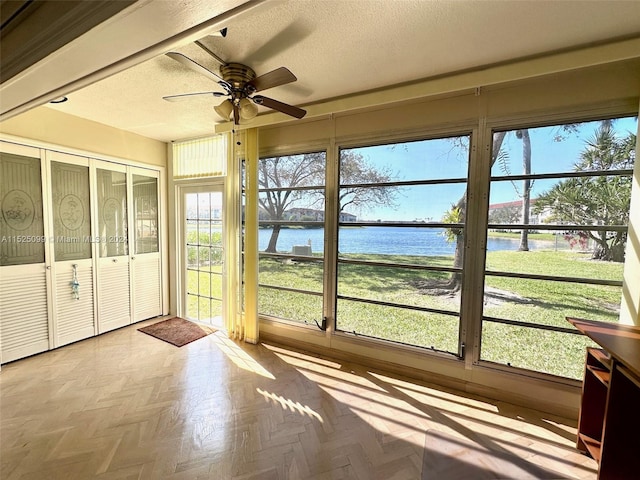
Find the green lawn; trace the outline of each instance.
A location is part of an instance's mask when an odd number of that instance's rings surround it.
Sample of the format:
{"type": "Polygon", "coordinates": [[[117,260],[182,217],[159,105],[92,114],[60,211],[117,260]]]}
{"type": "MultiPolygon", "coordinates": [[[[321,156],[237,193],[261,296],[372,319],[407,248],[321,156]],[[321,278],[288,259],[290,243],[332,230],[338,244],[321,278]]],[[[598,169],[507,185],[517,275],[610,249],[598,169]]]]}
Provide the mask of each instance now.
{"type": "MultiPolygon", "coordinates": [[[[555,243],[556,237],[555,233],[534,233],[530,232],[527,237],[531,240],[543,240],[553,242],[555,243]]],[[[519,239],[521,235],[519,232],[509,232],[491,231],[487,233],[489,237],[497,237],[519,239]]],[[[565,242],[561,234],[558,240],[565,242]]]]}
{"type": "MultiPolygon", "coordinates": [[[[455,315],[429,313],[340,299],[337,305],[337,326],[339,330],[430,348],[457,353],[459,296],[444,295],[430,288],[434,281],[448,279],[448,273],[373,266],[341,264],[338,273],[338,295],[444,310],[455,315]]],[[[620,287],[487,276],[484,316],[569,328],[566,316],[612,321],[617,319],[621,293],[620,287]]],[[[585,346],[592,344],[581,336],[484,321],[481,359],[573,378],[581,378],[585,346]]],[[[516,272],[556,276],[570,276],[591,279],[622,279],[623,264],[590,260],[588,255],[569,251],[500,251],[487,253],[487,267],[494,271],[516,272]]],[[[284,262],[263,257],[260,261],[260,283],[264,284],[322,292],[322,264],[310,262],[284,262]]],[[[322,317],[322,297],[261,288],[259,294],[259,313],[310,323],[322,317]]],[[[452,262],[451,257],[428,257],[359,255],[364,259],[415,264],[449,266],[452,262]]]]}
{"type": "Polygon", "coordinates": [[[209,267],[200,267],[200,271],[192,270],[188,270],[187,281],[187,316],[192,319],[196,319],[202,321],[209,321],[211,318],[222,315],[222,302],[216,299],[222,299],[222,267],[219,265],[209,267]]]}

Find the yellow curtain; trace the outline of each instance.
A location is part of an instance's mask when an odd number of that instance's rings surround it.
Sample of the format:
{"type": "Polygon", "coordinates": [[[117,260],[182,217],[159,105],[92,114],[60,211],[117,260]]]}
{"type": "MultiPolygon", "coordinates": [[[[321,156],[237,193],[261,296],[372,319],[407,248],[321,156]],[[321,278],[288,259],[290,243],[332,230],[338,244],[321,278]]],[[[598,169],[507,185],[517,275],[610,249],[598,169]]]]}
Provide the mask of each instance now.
{"type": "Polygon", "coordinates": [[[234,132],[232,144],[228,150],[229,162],[228,160],[229,173],[225,187],[227,215],[226,238],[226,281],[227,291],[226,300],[227,309],[225,317],[227,332],[230,338],[256,344],[259,337],[257,303],[258,277],[258,135],[256,127],[238,132],[234,132]],[[242,163],[244,159],[245,174],[244,239],[242,228],[242,163]],[[244,292],[242,285],[244,272],[244,292]]]}

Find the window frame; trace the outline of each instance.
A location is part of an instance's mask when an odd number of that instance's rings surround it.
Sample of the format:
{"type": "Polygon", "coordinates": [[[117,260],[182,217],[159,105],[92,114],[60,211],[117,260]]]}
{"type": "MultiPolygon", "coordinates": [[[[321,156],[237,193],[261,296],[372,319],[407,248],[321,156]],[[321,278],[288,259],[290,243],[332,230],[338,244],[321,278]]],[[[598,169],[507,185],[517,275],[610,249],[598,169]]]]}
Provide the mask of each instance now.
{"type": "Polygon", "coordinates": [[[314,326],[294,323],[291,329],[278,330],[278,326],[269,319],[261,317],[269,334],[290,336],[304,342],[305,337],[312,345],[316,343],[341,351],[357,344],[366,358],[374,354],[377,348],[384,348],[388,355],[408,354],[406,361],[397,356],[398,364],[423,365],[427,372],[430,368],[423,361],[433,359],[438,365],[442,358],[448,363],[450,355],[444,357],[438,352],[368,337],[359,337],[335,330],[338,204],[337,197],[339,178],[337,170],[339,149],[465,135],[471,133],[468,182],[469,205],[465,222],[466,239],[463,269],[464,277],[460,310],[460,339],[464,369],[477,371],[478,379],[487,378],[497,373],[504,374],[504,378],[533,378],[556,385],[580,386],[576,380],[480,361],[480,335],[483,298],[487,219],[489,202],[490,154],[494,131],[538,127],[638,115],[637,103],[626,99],[602,102],[568,104],[536,109],[512,108],[510,113],[492,114],[488,107],[492,101],[490,88],[479,100],[476,111],[457,120],[438,123],[429,120],[420,126],[403,127],[385,132],[373,132],[337,134],[334,117],[327,120],[335,124],[326,137],[309,135],[309,141],[296,141],[296,136],[286,137],[295,141],[277,144],[275,136],[269,138],[270,146],[260,151],[260,157],[300,153],[315,150],[325,150],[327,154],[326,176],[325,255],[324,278],[326,332],[318,332],[314,326]],[[317,334],[309,337],[311,331],[317,334]]]}
{"type": "MultiPolygon", "coordinates": [[[[334,288],[332,297],[331,316],[332,335],[352,339],[363,339],[373,345],[378,344],[407,351],[412,351],[420,354],[433,355],[458,361],[465,358],[466,337],[468,329],[468,316],[464,313],[469,310],[467,296],[470,289],[467,285],[469,278],[466,272],[468,233],[471,222],[469,212],[465,217],[465,222],[453,224],[437,222],[428,224],[423,228],[449,228],[453,226],[464,230],[464,240],[465,248],[462,267],[440,267],[372,262],[352,259],[340,259],[338,253],[339,230],[341,226],[380,226],[386,222],[341,222],[339,215],[340,206],[338,201],[340,186],[340,159],[342,150],[445,139],[459,137],[467,137],[469,141],[467,167],[467,177],[462,177],[422,180],[396,181],[384,183],[385,186],[405,186],[428,185],[466,184],[467,199],[472,193],[471,181],[473,165],[476,161],[478,129],[474,126],[459,122],[454,128],[440,127],[425,128],[402,134],[395,132],[389,135],[377,136],[373,138],[368,136],[335,142],[335,168],[332,185],[336,192],[333,208],[334,222],[336,229],[334,234],[335,244],[332,278],[334,288]],[[338,280],[338,268],[339,264],[374,265],[393,268],[404,268],[430,271],[455,272],[461,275],[461,296],[458,313],[425,307],[418,307],[375,300],[354,298],[338,294],[337,290],[338,280]],[[450,352],[347,331],[338,329],[337,306],[339,299],[361,301],[368,304],[403,308],[458,317],[458,352],[450,352]]],[[[406,227],[416,227],[415,223],[393,223],[393,226],[406,227]]],[[[369,186],[372,184],[344,184],[350,186],[369,186]]]]}
{"type": "MultiPolygon", "coordinates": [[[[276,187],[264,189],[259,187],[258,195],[264,192],[291,191],[301,191],[322,190],[324,197],[324,221],[306,221],[258,220],[258,225],[268,225],[305,226],[312,225],[321,227],[324,231],[323,240],[323,257],[308,256],[276,252],[278,253],[258,251],[258,259],[269,258],[280,260],[299,260],[322,264],[323,274],[322,291],[318,292],[297,288],[265,284],[260,282],[260,274],[258,270],[258,297],[261,288],[283,292],[321,297],[322,301],[322,317],[317,320],[315,325],[305,320],[300,321],[263,313],[258,311],[259,318],[263,321],[312,329],[322,329],[327,330],[326,311],[326,280],[326,249],[327,207],[327,172],[329,160],[329,154],[326,145],[308,145],[309,148],[287,149],[281,149],[261,151],[259,155],[259,161],[266,159],[278,157],[291,157],[308,154],[324,154],[325,160],[325,166],[324,185],[307,185],[300,187],[276,187]]],[[[244,197],[245,189],[242,181],[242,196],[244,197]]]]}
{"type": "MultiPolygon", "coordinates": [[[[589,279],[578,277],[563,277],[551,275],[539,275],[487,270],[486,259],[487,234],[491,228],[514,229],[523,229],[524,224],[498,224],[489,222],[490,190],[491,183],[495,181],[515,181],[522,180],[579,178],[604,176],[602,172],[607,172],[607,176],[613,174],[620,176],[627,175],[633,178],[634,169],[603,170],[582,172],[570,171],[537,174],[492,176],[491,171],[491,160],[494,134],[498,132],[509,132],[521,129],[531,129],[558,126],[574,123],[583,123],[634,117],[638,117],[638,110],[632,110],[627,106],[614,105],[610,107],[600,107],[558,111],[545,114],[523,114],[486,122],[485,158],[482,164],[482,181],[480,193],[485,199],[482,214],[479,219],[478,242],[482,244],[483,255],[477,264],[481,289],[479,314],[474,316],[472,357],[469,359],[474,368],[490,371],[499,371],[571,386],[579,385],[581,380],[482,359],[482,331],[485,319],[490,322],[576,335],[581,334],[571,326],[563,327],[543,325],[536,327],[531,323],[485,316],[482,301],[484,293],[486,277],[497,276],[517,278],[622,287],[624,280],[589,279]]],[[[546,224],[542,226],[534,225],[527,230],[563,231],[570,230],[581,231],[581,225],[546,224]]],[[[582,230],[599,231],[628,231],[628,226],[592,226],[582,230]]]]}

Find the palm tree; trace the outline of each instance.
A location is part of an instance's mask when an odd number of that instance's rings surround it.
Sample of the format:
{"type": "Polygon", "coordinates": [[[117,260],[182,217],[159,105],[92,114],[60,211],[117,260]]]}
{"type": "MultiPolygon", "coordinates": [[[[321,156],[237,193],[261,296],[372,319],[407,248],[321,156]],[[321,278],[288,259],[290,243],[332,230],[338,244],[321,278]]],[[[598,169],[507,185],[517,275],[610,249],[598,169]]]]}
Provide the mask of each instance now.
{"type": "MultiPolygon", "coordinates": [[[[524,129],[516,131],[516,137],[522,140],[523,144],[523,175],[531,175],[531,142],[528,129],[524,129]]],[[[530,218],[530,202],[531,180],[528,178],[523,179],[522,202],[522,219],[521,223],[528,226],[530,218]]],[[[519,251],[529,251],[528,240],[528,235],[529,231],[523,228],[521,232],[521,237],[519,251]]]]}
{"type": "MultiPolygon", "coordinates": [[[[575,177],[560,182],[539,197],[534,208],[538,212],[548,208],[551,212],[550,220],[562,223],[587,226],[592,225],[628,225],[632,179],[631,175],[598,175],[600,176],[575,177]]],[[[622,138],[617,135],[610,122],[603,122],[587,142],[578,162],[574,166],[574,171],[591,171],[624,170],[633,168],[636,137],[632,132],[622,138]]],[[[623,262],[627,234],[623,231],[588,231],[584,232],[595,242],[596,246],[591,258],[612,261],[623,262]]]]}

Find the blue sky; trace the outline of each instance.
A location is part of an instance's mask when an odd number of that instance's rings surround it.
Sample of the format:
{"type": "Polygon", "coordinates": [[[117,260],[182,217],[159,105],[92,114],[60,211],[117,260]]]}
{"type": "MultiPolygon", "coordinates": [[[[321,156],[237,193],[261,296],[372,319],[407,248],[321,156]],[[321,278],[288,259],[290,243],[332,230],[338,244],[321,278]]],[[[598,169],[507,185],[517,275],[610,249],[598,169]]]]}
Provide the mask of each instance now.
{"type": "MultiPolygon", "coordinates": [[[[352,150],[362,155],[369,164],[379,169],[386,168],[397,180],[460,178],[467,177],[468,157],[465,139],[437,139],[400,144],[358,148],[352,150]]],[[[402,188],[396,199],[397,207],[377,207],[373,210],[351,211],[362,220],[410,220],[419,219],[439,221],[444,213],[461,197],[467,187],[463,184],[402,188]]],[[[564,133],[557,127],[543,127],[529,129],[532,147],[532,173],[549,173],[573,171],[573,167],[585,145],[585,140],[591,137],[600,122],[588,122],[580,125],[575,133],[564,133]],[[555,137],[562,132],[563,137],[559,142],[555,137]]],[[[502,146],[508,155],[506,171],[496,164],[491,172],[495,176],[509,174],[516,175],[522,173],[522,142],[509,132],[502,146]]],[[[512,182],[493,182],[490,195],[490,203],[499,203],[520,200],[512,182]]],[[[616,120],[614,127],[621,136],[637,131],[637,121],[634,117],[616,120]]],[[[533,182],[532,199],[550,187],[558,180],[533,182]]],[[[520,182],[515,182],[517,188],[520,182]]]]}

